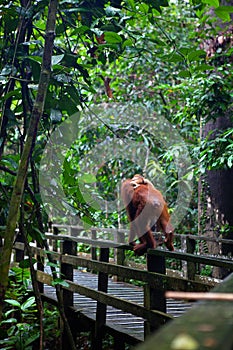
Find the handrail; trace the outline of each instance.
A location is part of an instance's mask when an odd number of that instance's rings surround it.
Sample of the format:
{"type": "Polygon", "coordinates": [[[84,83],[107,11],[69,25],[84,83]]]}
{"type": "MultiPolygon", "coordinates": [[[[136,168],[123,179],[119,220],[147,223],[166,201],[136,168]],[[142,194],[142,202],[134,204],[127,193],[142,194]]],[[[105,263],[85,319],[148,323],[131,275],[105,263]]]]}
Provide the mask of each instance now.
{"type": "MultiPolygon", "coordinates": [[[[52,223],[52,229],[55,228],[61,229],[62,228],[75,229],[85,231],[90,231],[94,230],[102,232],[105,231],[113,233],[123,233],[128,235],[129,233],[129,229],[115,228],[95,227],[91,227],[87,229],[86,229],[82,226],[77,225],[59,224],[54,223],[53,225],[52,223]]],[[[229,239],[221,238],[217,238],[200,235],[186,234],[182,234],[174,233],[174,237],[177,238],[189,238],[196,241],[200,240],[201,241],[206,241],[218,243],[233,244],[233,240],[229,239]]],[[[156,235],[161,236],[165,235],[163,233],[157,232],[156,235]]]]}
{"type": "MultiPolygon", "coordinates": [[[[190,261],[188,262],[198,263],[220,267],[233,270],[233,261],[225,258],[221,259],[216,257],[206,256],[198,254],[192,254],[183,252],[175,251],[173,252],[156,248],[158,249],[148,249],[147,254],[150,254],[160,256],[164,256],[181,260],[190,261]]],[[[87,244],[87,245],[91,245],[95,247],[110,248],[114,248],[132,250],[132,246],[126,244],[122,244],[106,240],[97,239],[95,240],[89,238],[83,237],[75,237],[67,235],[59,235],[46,234],[46,238],[50,239],[59,240],[64,240],[87,244]]]]}
{"type": "Polygon", "coordinates": [[[190,262],[203,264],[208,265],[225,268],[228,269],[233,270],[233,261],[224,258],[224,259],[208,256],[204,256],[199,254],[195,254],[185,253],[177,251],[169,251],[158,249],[148,249],[147,254],[155,255],[159,256],[163,256],[176,259],[188,261],[190,262]]]}

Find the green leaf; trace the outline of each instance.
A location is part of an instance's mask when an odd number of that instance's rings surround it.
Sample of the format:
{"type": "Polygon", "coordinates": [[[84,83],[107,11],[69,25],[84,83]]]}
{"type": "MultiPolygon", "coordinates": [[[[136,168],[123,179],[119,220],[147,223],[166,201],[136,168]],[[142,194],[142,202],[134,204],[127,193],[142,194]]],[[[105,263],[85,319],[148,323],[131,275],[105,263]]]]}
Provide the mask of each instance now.
{"type": "Polygon", "coordinates": [[[182,55],[187,56],[190,52],[192,49],[189,47],[184,47],[186,46],[182,47],[179,49],[179,51],[182,55]]]}
{"type": "Polygon", "coordinates": [[[84,215],[84,216],[81,217],[81,220],[85,223],[91,226],[93,225],[93,222],[90,217],[84,215]]]}
{"type": "Polygon", "coordinates": [[[69,287],[69,284],[64,280],[60,278],[57,278],[53,280],[52,283],[53,286],[58,285],[62,285],[64,287],[69,287]]]}
{"type": "Polygon", "coordinates": [[[205,64],[200,64],[202,65],[197,65],[199,66],[195,67],[194,71],[202,71],[213,70],[214,68],[215,67],[205,64]]]}
{"type": "Polygon", "coordinates": [[[28,59],[35,62],[40,63],[42,63],[42,57],[38,56],[28,56],[27,59],[28,59]]]}
{"type": "Polygon", "coordinates": [[[19,302],[13,299],[5,299],[5,303],[6,302],[11,305],[16,307],[20,308],[20,306],[21,306],[19,302]]]}
{"type": "Polygon", "coordinates": [[[233,13],[233,6],[221,6],[216,9],[215,10],[216,15],[221,19],[222,19],[223,22],[230,22],[231,20],[230,14],[233,13]]]}
{"type": "Polygon", "coordinates": [[[104,37],[106,41],[106,42],[111,43],[121,43],[122,41],[122,40],[121,36],[114,32],[106,32],[104,33],[104,37]]]}
{"type": "MultiPolygon", "coordinates": [[[[21,260],[19,264],[19,267],[22,268],[29,268],[30,266],[30,261],[28,257],[27,259],[21,260]]],[[[37,261],[35,258],[32,258],[32,264],[35,264],[37,261]]]]}
{"type": "Polygon", "coordinates": [[[64,57],[64,54],[60,55],[52,56],[52,66],[56,65],[61,62],[64,57]]]}
{"type": "Polygon", "coordinates": [[[166,58],[168,62],[180,62],[184,61],[184,58],[179,54],[175,53],[171,53],[171,54],[161,57],[166,60],[166,58]]]}
{"type": "Polygon", "coordinates": [[[20,96],[20,89],[14,89],[14,90],[7,93],[2,96],[2,101],[6,100],[11,97],[13,96],[18,97],[20,96]]]}
{"type": "Polygon", "coordinates": [[[133,41],[130,39],[128,39],[124,41],[122,45],[122,48],[124,48],[128,46],[132,46],[133,45],[133,41]]]}
{"type": "Polygon", "coordinates": [[[133,9],[135,9],[135,1],[133,0],[127,0],[127,4],[133,9]]]}
{"type": "Polygon", "coordinates": [[[190,72],[187,70],[182,70],[184,71],[180,71],[178,75],[179,77],[184,78],[190,78],[190,72]]]}
{"type": "Polygon", "coordinates": [[[83,25],[79,27],[74,30],[71,34],[71,36],[78,34],[83,34],[89,30],[91,29],[87,26],[85,25],[83,25]]]}
{"type": "Polygon", "coordinates": [[[194,50],[196,51],[192,51],[188,54],[188,58],[190,62],[199,60],[204,57],[206,57],[206,52],[203,50],[194,50]]]}
{"type": "Polygon", "coordinates": [[[58,268],[59,266],[59,264],[57,263],[49,262],[45,265],[47,266],[54,267],[54,268],[58,268]]]}
{"type": "Polygon", "coordinates": [[[72,99],[74,103],[78,104],[80,101],[80,95],[79,91],[75,88],[76,87],[72,85],[67,87],[67,91],[72,99]]]}
{"type": "Polygon", "coordinates": [[[25,311],[32,306],[35,305],[35,297],[33,296],[31,297],[22,304],[21,309],[23,311],[25,311]]]}
{"type": "Polygon", "coordinates": [[[147,14],[149,10],[149,6],[145,3],[141,3],[138,7],[139,11],[145,14],[147,14]]]}
{"type": "MultiPolygon", "coordinates": [[[[27,339],[24,344],[25,347],[35,342],[35,340],[39,338],[39,336],[40,336],[38,332],[32,335],[28,338],[27,339]]],[[[30,348],[31,350],[31,347],[27,348],[29,347],[25,348],[29,350],[30,348]]]]}
{"type": "Polygon", "coordinates": [[[15,318],[9,318],[9,319],[2,321],[1,324],[13,323],[17,323],[17,319],[15,318]]]}
{"type": "Polygon", "coordinates": [[[92,195],[87,192],[85,192],[84,194],[83,192],[83,197],[84,201],[90,205],[91,205],[92,208],[96,210],[101,210],[101,208],[99,204],[92,195]]]}
{"type": "Polygon", "coordinates": [[[37,227],[33,226],[32,227],[33,231],[30,232],[31,237],[37,241],[37,242],[42,244],[44,239],[45,238],[44,233],[41,232],[37,227]]]}
{"type": "Polygon", "coordinates": [[[219,7],[219,0],[202,0],[203,3],[207,4],[216,8],[219,7]]]}

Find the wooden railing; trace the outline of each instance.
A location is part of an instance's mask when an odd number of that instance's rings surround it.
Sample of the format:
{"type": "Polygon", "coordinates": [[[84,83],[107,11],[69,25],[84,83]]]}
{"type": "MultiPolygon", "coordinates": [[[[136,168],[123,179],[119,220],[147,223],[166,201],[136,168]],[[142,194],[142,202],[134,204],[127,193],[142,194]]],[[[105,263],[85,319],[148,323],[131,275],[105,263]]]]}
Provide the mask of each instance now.
{"type": "MultiPolygon", "coordinates": [[[[94,242],[99,242],[102,246],[117,247],[115,256],[115,260],[118,265],[125,265],[125,250],[131,249],[127,242],[129,232],[125,229],[105,228],[98,228],[96,227],[86,230],[82,227],[69,225],[53,225],[53,233],[56,234],[60,233],[77,238],[77,242],[89,244],[91,245],[91,258],[96,261],[96,248],[94,242]],[[100,234],[102,234],[107,233],[111,236],[111,240],[107,240],[99,238],[100,234]],[[82,237],[79,233],[83,233],[82,237]]],[[[201,257],[202,258],[209,257],[209,253],[205,254],[198,254],[200,244],[208,242],[213,242],[219,249],[217,250],[221,251],[221,245],[223,244],[233,246],[233,240],[227,239],[193,235],[189,234],[175,234],[176,246],[180,247],[179,251],[201,257]]],[[[176,259],[180,262],[180,266],[183,276],[191,280],[195,278],[195,273],[198,277],[200,273],[200,266],[205,265],[211,265],[211,263],[199,261],[195,260],[195,262],[191,258],[184,259],[176,259]]],[[[227,258],[219,254],[218,256],[212,256],[211,259],[224,260],[227,258]]],[[[158,233],[155,236],[159,242],[164,238],[162,234],[158,233]]],[[[224,267],[221,264],[217,267],[224,267]]],[[[173,258],[172,254],[171,258],[173,258]]]]}
{"type": "MultiPolygon", "coordinates": [[[[82,228],[73,226],[63,226],[57,225],[53,227],[53,233],[47,233],[46,238],[50,244],[51,250],[49,253],[54,262],[60,266],[60,271],[68,285],[63,287],[63,299],[66,309],[74,307],[74,293],[84,295],[97,301],[95,329],[93,338],[96,343],[94,348],[101,349],[102,331],[106,324],[106,307],[109,305],[121,310],[143,318],[145,321],[144,331],[146,336],[152,331],[157,329],[172,318],[166,312],[166,291],[203,292],[207,292],[212,288],[214,283],[208,283],[196,279],[196,275],[199,271],[198,266],[200,264],[220,267],[233,271],[233,264],[232,260],[198,255],[193,254],[189,251],[194,251],[196,238],[192,236],[186,236],[187,252],[181,252],[177,251],[171,252],[162,249],[148,250],[147,255],[147,270],[143,270],[124,266],[125,256],[125,250],[132,248],[128,245],[123,243],[123,232],[118,230],[112,230],[113,236],[115,233],[115,241],[98,239],[97,234],[98,229],[92,229],[89,237],[80,234],[86,231],[82,228]],[[140,305],[108,294],[108,275],[113,275],[128,281],[132,279],[144,283],[144,305],[140,305]],[[98,274],[98,290],[93,289],[86,287],[74,282],[73,278],[75,269],[79,267],[83,267],[98,274]],[[179,261],[187,262],[187,271],[186,278],[180,277],[176,277],[166,274],[166,259],[175,259],[179,261]],[[78,248],[80,243],[90,246],[91,257],[86,258],[79,255],[78,248]],[[109,253],[110,249],[117,250],[116,259],[115,263],[109,263],[109,253]],[[69,230],[66,234],[59,234],[64,229],[69,230]]],[[[40,283],[42,293],[44,284],[52,285],[52,277],[47,271],[43,271],[43,264],[38,264],[37,275],[37,279],[40,283]]],[[[44,249],[35,246],[31,246],[31,252],[41,259],[48,254],[44,249]]],[[[24,244],[16,241],[15,248],[17,252],[24,250],[24,244]]]]}

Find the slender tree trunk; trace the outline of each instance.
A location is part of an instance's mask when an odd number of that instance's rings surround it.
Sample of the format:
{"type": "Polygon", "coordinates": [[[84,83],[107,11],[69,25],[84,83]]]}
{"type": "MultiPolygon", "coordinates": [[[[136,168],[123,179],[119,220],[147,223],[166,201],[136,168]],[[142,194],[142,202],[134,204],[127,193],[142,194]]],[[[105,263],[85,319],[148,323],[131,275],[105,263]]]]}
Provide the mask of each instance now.
{"type": "Polygon", "coordinates": [[[26,139],[17,174],[12,194],[6,228],[6,233],[4,239],[4,244],[2,249],[2,253],[0,257],[0,321],[2,317],[2,310],[3,302],[8,282],[8,276],[16,226],[18,219],[20,204],[22,199],[29,161],[34,145],[37,133],[38,125],[40,119],[43,113],[45,100],[51,71],[51,62],[55,33],[56,14],[57,12],[58,0],[50,0],[48,16],[46,28],[45,44],[40,77],[37,96],[34,104],[26,139]]]}

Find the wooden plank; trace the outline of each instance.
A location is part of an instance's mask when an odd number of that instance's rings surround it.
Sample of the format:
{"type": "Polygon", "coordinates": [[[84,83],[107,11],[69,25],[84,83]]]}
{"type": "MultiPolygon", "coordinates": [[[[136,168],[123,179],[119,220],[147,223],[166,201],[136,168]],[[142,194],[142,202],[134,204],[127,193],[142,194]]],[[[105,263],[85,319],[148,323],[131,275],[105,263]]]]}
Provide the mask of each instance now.
{"type": "MultiPolygon", "coordinates": [[[[187,237],[193,240],[198,241],[207,241],[219,243],[224,243],[232,245],[233,244],[233,240],[221,238],[217,238],[204,236],[194,235],[188,234],[184,236],[187,237]]],[[[179,237],[179,236],[181,237],[185,235],[175,235],[175,237],[179,237]]]]}
{"type": "Polygon", "coordinates": [[[126,312],[132,313],[132,314],[149,320],[152,324],[156,325],[158,324],[164,323],[164,319],[169,320],[173,318],[166,314],[156,310],[151,311],[142,306],[132,302],[121,299],[103,292],[98,292],[89,288],[83,286],[77,285],[75,283],[67,281],[70,285],[70,288],[75,292],[79,293],[96,300],[106,304],[122,310],[126,312]]]}
{"type": "MultiPolygon", "coordinates": [[[[129,234],[129,230],[124,228],[123,229],[115,228],[102,228],[92,227],[88,229],[88,230],[83,227],[78,225],[73,225],[57,224],[53,223],[52,227],[59,228],[64,228],[68,230],[73,229],[81,230],[86,232],[88,231],[89,232],[93,229],[100,232],[105,232],[116,233],[117,231],[123,234],[124,234],[127,238],[129,234]]],[[[233,240],[222,238],[216,238],[198,235],[186,234],[188,235],[179,234],[175,233],[174,236],[176,238],[185,238],[187,237],[193,240],[199,241],[201,240],[205,241],[209,241],[219,243],[233,244],[233,240]]],[[[165,235],[164,234],[156,231],[156,235],[161,236],[165,235]]]]}
{"type": "MultiPolygon", "coordinates": [[[[233,306],[232,301],[204,301],[197,304],[197,306],[186,313],[186,314],[165,326],[147,341],[138,347],[138,350],[154,350],[156,345],[159,350],[182,349],[191,349],[195,350],[202,349],[221,350],[219,349],[232,350],[233,346],[233,306]]],[[[232,293],[233,289],[233,273],[222,283],[213,289],[212,293],[232,293]]]]}
{"type": "Polygon", "coordinates": [[[119,246],[119,243],[108,240],[100,240],[102,239],[93,240],[92,238],[84,237],[76,237],[68,235],[63,235],[63,234],[56,236],[55,236],[51,234],[46,234],[46,238],[49,239],[60,240],[64,239],[72,241],[79,243],[81,243],[93,246],[94,247],[111,248],[115,248],[119,246]]]}
{"type": "Polygon", "coordinates": [[[233,293],[204,293],[192,292],[194,293],[188,292],[177,292],[167,291],[166,293],[166,297],[169,298],[184,300],[206,300],[225,301],[233,301],[233,293]]]}
{"type": "Polygon", "coordinates": [[[125,229],[113,228],[107,228],[95,227],[91,227],[87,229],[86,230],[83,226],[75,225],[57,224],[53,224],[52,227],[56,227],[61,229],[62,228],[69,229],[74,229],[81,230],[87,232],[87,231],[89,232],[93,229],[100,232],[110,232],[115,233],[119,231],[119,232],[126,233],[127,237],[128,236],[129,230],[125,229]]]}
{"type": "Polygon", "coordinates": [[[52,276],[42,271],[37,270],[36,272],[37,280],[42,283],[45,284],[46,284],[51,286],[52,284],[53,279],[52,276]]]}

